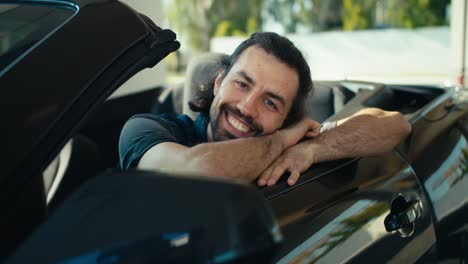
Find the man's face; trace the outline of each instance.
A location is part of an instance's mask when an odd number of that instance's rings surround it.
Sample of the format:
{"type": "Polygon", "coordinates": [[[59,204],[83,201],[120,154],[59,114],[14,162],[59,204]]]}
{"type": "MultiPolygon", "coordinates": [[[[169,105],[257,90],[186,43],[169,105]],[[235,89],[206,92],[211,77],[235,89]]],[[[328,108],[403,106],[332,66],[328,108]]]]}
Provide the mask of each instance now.
{"type": "Polygon", "coordinates": [[[299,81],[297,71],[257,46],[251,46],[242,52],[226,76],[221,80],[221,72],[216,79],[214,87],[214,99],[210,111],[210,123],[208,127],[208,137],[210,141],[218,141],[269,134],[280,128],[287,116],[297,93],[299,81]]]}

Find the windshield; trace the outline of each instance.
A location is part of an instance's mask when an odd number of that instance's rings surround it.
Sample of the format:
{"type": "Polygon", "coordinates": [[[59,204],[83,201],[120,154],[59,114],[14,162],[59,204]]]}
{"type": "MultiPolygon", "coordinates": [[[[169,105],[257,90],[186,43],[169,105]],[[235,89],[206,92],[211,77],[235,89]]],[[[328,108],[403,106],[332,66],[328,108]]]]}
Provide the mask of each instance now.
{"type": "Polygon", "coordinates": [[[8,66],[16,60],[19,60],[24,53],[59,26],[75,13],[72,9],[54,6],[31,5],[13,4],[0,4],[0,76],[6,70],[8,66]]]}

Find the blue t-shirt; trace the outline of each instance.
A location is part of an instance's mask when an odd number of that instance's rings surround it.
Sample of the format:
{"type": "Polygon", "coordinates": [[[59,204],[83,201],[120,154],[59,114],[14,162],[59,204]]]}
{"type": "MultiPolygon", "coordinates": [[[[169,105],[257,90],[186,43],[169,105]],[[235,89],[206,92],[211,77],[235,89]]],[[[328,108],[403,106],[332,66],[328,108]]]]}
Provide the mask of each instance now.
{"type": "Polygon", "coordinates": [[[152,147],[163,142],[173,142],[190,147],[203,142],[207,142],[206,130],[208,123],[208,118],[203,114],[198,115],[195,121],[186,115],[168,114],[155,115],[151,114],[139,114],[132,117],[127,121],[122,130],[119,141],[119,149],[120,167],[123,171],[136,166],[143,155],[147,151],[152,147]]]}

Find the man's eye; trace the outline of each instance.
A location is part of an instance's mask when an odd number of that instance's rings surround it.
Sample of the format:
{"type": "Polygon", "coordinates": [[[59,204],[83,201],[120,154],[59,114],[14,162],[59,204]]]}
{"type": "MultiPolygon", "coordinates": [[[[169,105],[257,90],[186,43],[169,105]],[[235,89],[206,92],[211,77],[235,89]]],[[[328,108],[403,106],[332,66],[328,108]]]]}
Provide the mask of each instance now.
{"type": "Polygon", "coordinates": [[[236,81],[236,85],[242,89],[246,89],[248,88],[247,84],[241,81],[236,81]]]}
{"type": "Polygon", "coordinates": [[[273,101],[269,99],[265,99],[265,101],[264,101],[267,107],[271,109],[276,110],[276,106],[274,102],[273,101]]]}

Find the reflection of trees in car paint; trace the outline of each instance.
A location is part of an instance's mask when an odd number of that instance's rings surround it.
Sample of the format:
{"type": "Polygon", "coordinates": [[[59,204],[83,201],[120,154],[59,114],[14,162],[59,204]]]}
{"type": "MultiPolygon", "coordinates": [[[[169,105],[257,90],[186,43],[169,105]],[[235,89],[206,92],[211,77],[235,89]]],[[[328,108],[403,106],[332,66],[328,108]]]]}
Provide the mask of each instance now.
{"type": "Polygon", "coordinates": [[[466,190],[468,187],[468,181],[466,176],[468,175],[468,144],[466,138],[457,130],[453,130],[446,142],[451,151],[444,159],[439,166],[424,183],[430,198],[433,204],[437,219],[441,219],[453,212],[459,209],[468,201],[465,196],[466,190]]]}
{"type": "MultiPolygon", "coordinates": [[[[289,254],[279,261],[279,263],[314,263],[321,259],[336,247],[342,244],[346,241],[359,230],[368,231],[364,226],[373,220],[383,215],[389,211],[389,205],[385,202],[378,202],[374,200],[368,200],[364,199],[356,202],[316,233],[300,245],[289,254]]],[[[380,236],[387,233],[385,231],[381,234],[371,234],[371,236],[380,236]]]]}
{"type": "MultiPolygon", "coordinates": [[[[444,191],[442,190],[448,191],[448,188],[451,188],[457,184],[467,173],[467,160],[468,146],[466,141],[464,137],[461,137],[454,148],[452,153],[450,155],[445,161],[427,182],[426,184],[430,182],[429,189],[434,193],[438,193],[444,191]]],[[[438,195],[433,197],[441,197],[438,195]]]]}
{"type": "Polygon", "coordinates": [[[345,241],[353,234],[357,231],[363,228],[363,226],[370,222],[372,220],[388,212],[389,208],[388,204],[384,202],[377,202],[360,212],[341,221],[341,225],[339,229],[331,233],[329,239],[323,246],[326,247],[325,251],[319,256],[310,262],[314,263],[324,255],[325,255],[334,248],[345,241]]]}
{"type": "Polygon", "coordinates": [[[456,172],[460,172],[458,174],[450,185],[452,187],[461,181],[464,177],[468,175],[468,148],[467,148],[462,151],[462,155],[460,157],[460,167],[459,165],[456,169],[456,172]]]}

